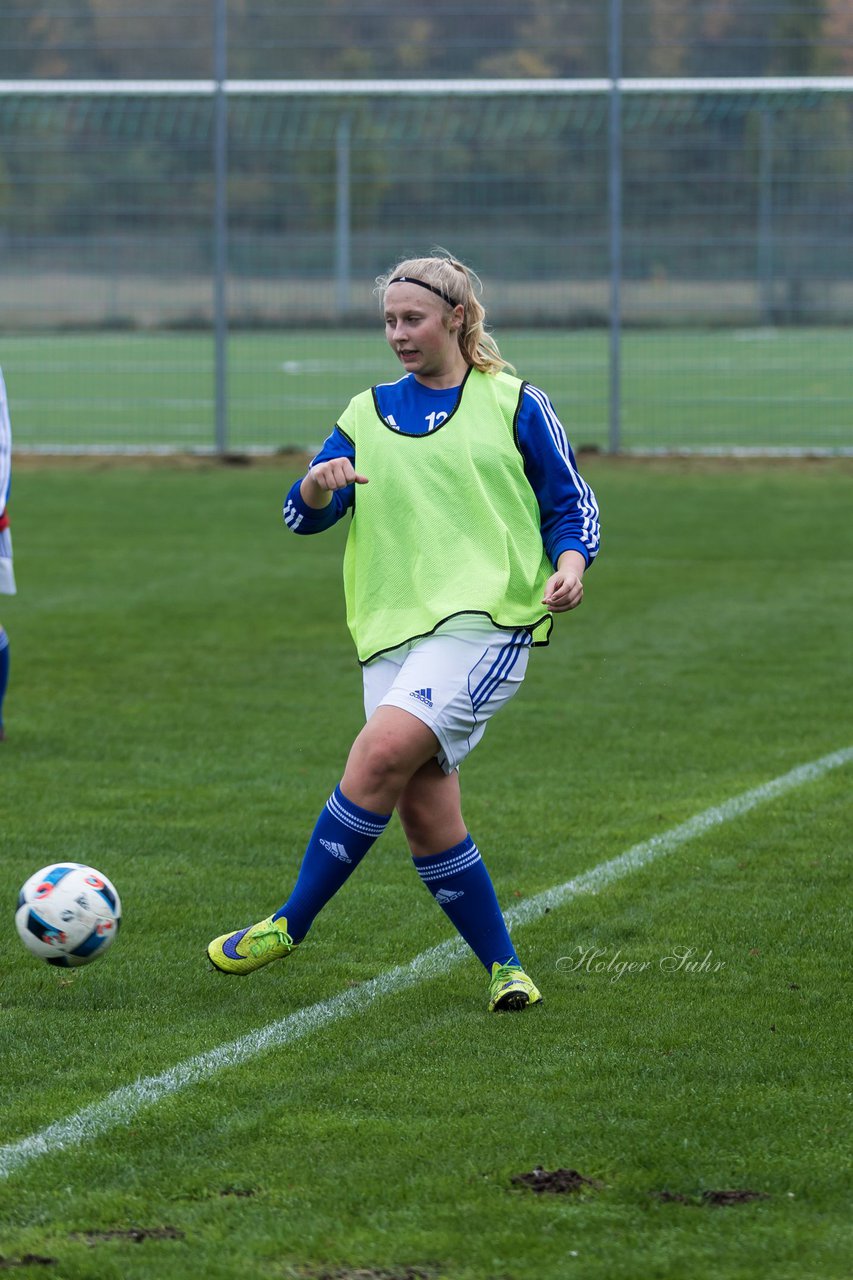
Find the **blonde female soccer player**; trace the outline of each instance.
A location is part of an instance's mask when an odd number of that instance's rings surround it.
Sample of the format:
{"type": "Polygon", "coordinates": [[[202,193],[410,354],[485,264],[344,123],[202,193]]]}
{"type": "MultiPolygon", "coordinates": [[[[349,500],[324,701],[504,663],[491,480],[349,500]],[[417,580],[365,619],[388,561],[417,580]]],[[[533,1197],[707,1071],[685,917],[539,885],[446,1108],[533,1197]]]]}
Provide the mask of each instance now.
{"type": "Polygon", "coordinates": [[[489,1011],[521,1009],[542,999],[511,942],[486,866],[462,816],[458,768],[495,714],[520,688],[532,647],[547,644],[555,615],[577,608],[583,597],[582,575],[599,547],[598,509],[594,495],[579,473],[567,437],[545,392],[507,373],[507,365],[485,327],[477,276],[461,262],[439,253],[402,262],[376,283],[384,309],[386,338],[405,370],[399,380],[373,387],[352,399],[304,478],[291,488],[284,507],[285,524],[296,534],[318,534],[352,511],[343,567],[348,621],[363,670],[366,723],[351,748],[342,779],[324,808],[309,842],[294,889],[281,908],[261,923],[216,938],[207,948],[211,962],[224,973],[246,974],[291,952],[384,830],[396,807],[420,878],[489,973],[489,1011]]]}
{"type": "MultiPolygon", "coordinates": [[[[1,369],[0,372],[0,594],[15,595],[16,587],[13,566],[12,547],[7,506],[11,481],[11,430],[5,385],[1,369]]],[[[10,658],[8,636],[0,621],[0,741],[6,740],[3,724],[3,705],[8,682],[10,658]]]]}

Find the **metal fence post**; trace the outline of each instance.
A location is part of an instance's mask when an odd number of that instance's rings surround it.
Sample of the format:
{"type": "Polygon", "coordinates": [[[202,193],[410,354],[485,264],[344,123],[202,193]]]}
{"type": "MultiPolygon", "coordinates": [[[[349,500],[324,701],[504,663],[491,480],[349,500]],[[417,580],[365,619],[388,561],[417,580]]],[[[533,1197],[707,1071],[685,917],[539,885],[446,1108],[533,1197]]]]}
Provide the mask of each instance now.
{"type": "Polygon", "coordinates": [[[609,448],[612,453],[619,452],[621,444],[621,298],[622,272],[622,116],[621,112],[622,36],[622,0],[610,0],[609,15],[609,131],[608,154],[609,169],[608,184],[608,229],[610,276],[609,301],[609,448]]]}
{"type": "Polygon", "coordinates": [[[349,114],[343,114],[339,121],[336,134],[336,231],[335,264],[337,313],[341,319],[347,315],[350,305],[351,255],[351,122],[349,114]]]}
{"type": "Polygon", "coordinates": [[[214,176],[213,265],[215,440],[216,451],[221,454],[226,452],[228,447],[227,359],[228,335],[227,303],[228,231],[227,204],[227,0],[215,0],[214,17],[214,91],[213,166],[214,176]]]}
{"type": "Polygon", "coordinates": [[[774,121],[772,108],[763,107],[759,114],[760,127],[759,132],[757,249],[760,313],[761,323],[770,327],[774,321],[774,292],[773,231],[773,171],[774,121]]]}

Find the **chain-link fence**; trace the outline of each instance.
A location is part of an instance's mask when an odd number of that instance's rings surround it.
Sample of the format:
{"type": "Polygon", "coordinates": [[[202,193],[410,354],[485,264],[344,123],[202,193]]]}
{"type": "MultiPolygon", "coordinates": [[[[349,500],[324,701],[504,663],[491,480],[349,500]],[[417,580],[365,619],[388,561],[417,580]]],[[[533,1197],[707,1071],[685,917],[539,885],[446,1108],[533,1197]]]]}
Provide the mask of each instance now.
{"type": "Polygon", "coordinates": [[[325,436],[350,394],[394,371],[384,346],[372,280],[402,255],[444,244],[481,273],[491,327],[521,374],[549,390],[576,442],[599,447],[713,449],[853,449],[853,80],[823,78],[747,81],[530,80],[345,83],[226,82],[210,81],[140,83],[32,81],[0,84],[0,357],[6,375],[19,447],[266,448],[315,444],[325,436]]]}

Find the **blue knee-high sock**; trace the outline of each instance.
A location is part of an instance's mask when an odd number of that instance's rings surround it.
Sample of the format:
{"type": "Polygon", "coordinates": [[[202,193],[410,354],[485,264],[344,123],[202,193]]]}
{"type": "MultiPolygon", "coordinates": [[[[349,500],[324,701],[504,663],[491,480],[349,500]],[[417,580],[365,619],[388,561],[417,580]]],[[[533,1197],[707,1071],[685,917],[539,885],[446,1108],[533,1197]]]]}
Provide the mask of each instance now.
{"type": "Polygon", "coordinates": [[[2,730],[3,722],[3,703],[8,681],[10,662],[10,652],[8,636],[4,628],[0,625],[0,730],[2,730]]]}
{"type": "Polygon", "coordinates": [[[289,934],[298,941],[307,933],[317,914],[342,886],[387,826],[391,815],[376,814],[352,803],[337,786],[318,819],[305,853],[295,887],[287,900],[273,918],[286,917],[289,934]]]}
{"type": "Polygon", "coordinates": [[[473,838],[468,834],[461,843],[439,854],[412,859],[419,875],[460,934],[489,972],[494,963],[519,963],[513,946],[488,872],[473,838]]]}

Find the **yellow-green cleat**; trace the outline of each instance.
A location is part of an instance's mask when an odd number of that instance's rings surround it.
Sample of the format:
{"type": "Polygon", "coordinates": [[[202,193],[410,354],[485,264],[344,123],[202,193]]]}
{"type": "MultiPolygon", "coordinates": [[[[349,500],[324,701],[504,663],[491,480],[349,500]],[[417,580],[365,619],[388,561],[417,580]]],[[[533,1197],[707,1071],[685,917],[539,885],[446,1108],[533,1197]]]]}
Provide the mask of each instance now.
{"type": "Polygon", "coordinates": [[[489,1012],[512,1011],[519,1011],[530,1005],[541,1002],[542,998],[541,993],[520,966],[509,963],[501,965],[496,962],[492,967],[489,991],[489,1012]]]}
{"type": "Polygon", "coordinates": [[[246,975],[277,959],[287,956],[297,945],[287,931],[287,920],[283,917],[275,920],[272,916],[254,925],[218,937],[208,945],[207,954],[214,967],[225,974],[246,975]]]}

